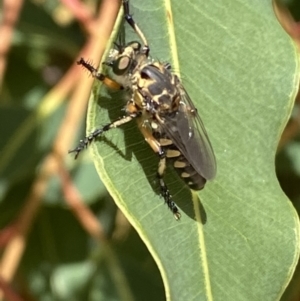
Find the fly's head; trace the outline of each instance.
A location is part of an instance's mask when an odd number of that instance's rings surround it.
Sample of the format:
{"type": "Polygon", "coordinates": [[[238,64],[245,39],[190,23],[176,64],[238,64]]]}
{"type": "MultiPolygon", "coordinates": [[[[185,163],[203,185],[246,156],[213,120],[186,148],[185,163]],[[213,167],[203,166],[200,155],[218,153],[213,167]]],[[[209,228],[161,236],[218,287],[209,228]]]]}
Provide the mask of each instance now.
{"type": "Polygon", "coordinates": [[[134,41],[129,43],[125,46],[115,44],[116,48],[112,49],[110,52],[108,60],[105,64],[111,67],[114,75],[118,77],[119,76],[124,77],[132,75],[132,74],[137,66],[140,59],[141,53],[141,43],[134,41]]]}

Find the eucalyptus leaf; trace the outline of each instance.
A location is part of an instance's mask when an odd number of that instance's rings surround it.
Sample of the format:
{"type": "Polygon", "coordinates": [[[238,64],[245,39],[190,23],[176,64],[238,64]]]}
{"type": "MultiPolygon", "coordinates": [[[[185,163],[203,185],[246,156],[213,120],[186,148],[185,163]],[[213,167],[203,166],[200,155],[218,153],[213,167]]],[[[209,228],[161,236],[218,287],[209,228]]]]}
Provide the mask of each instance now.
{"type": "MultiPolygon", "coordinates": [[[[299,67],[295,48],[291,40],[278,23],[270,0],[238,1],[153,1],[131,0],[130,5],[134,18],[147,37],[153,59],[170,62],[174,72],[180,76],[185,87],[198,110],[205,125],[214,149],[218,166],[217,177],[206,185],[203,191],[193,195],[170,168],[167,173],[166,181],[176,202],[179,206],[182,216],[179,222],[175,221],[160,197],[155,177],[158,159],[144,140],[134,122],[108,132],[91,146],[93,159],[102,181],[118,205],[142,238],[158,265],[164,282],[167,300],[279,300],[292,275],[299,256],[299,224],[296,212],[280,188],[275,173],[274,157],[279,138],[290,114],[299,82],[299,67]]],[[[121,116],[128,97],[124,92],[109,92],[97,82],[92,93],[88,116],[88,132],[121,116]]],[[[139,39],[130,27],[124,23],[127,41],[139,39]]]]}

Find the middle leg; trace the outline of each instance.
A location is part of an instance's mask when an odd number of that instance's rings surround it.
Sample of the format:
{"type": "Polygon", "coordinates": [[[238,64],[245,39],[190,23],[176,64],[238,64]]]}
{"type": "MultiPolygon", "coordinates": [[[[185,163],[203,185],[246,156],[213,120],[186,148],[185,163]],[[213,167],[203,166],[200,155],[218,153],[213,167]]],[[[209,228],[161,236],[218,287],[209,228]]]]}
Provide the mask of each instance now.
{"type": "Polygon", "coordinates": [[[110,129],[118,127],[124,124],[129,122],[134,119],[138,117],[140,114],[139,112],[135,113],[132,113],[121,117],[113,122],[109,123],[102,127],[95,130],[89,135],[80,141],[77,147],[69,151],[69,153],[75,153],[75,160],[79,156],[80,152],[86,148],[89,144],[99,136],[110,129]]]}

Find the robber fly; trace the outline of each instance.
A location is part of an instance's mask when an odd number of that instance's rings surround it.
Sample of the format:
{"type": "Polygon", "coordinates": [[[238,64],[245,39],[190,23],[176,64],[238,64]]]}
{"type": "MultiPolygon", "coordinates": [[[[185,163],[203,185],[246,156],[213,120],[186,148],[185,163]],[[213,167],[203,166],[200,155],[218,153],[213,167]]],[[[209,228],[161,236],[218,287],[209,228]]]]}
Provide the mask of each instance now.
{"type": "Polygon", "coordinates": [[[95,130],[84,139],[80,141],[77,147],[69,152],[75,153],[75,157],[93,141],[105,132],[136,119],[139,128],[148,144],[159,157],[157,173],[161,194],[169,208],[173,213],[176,220],[180,219],[181,215],[174,201],[164,180],[167,160],[171,161],[174,167],[188,186],[194,190],[201,190],[207,181],[213,178],[216,173],[216,162],[212,147],[203,124],[195,107],[178,77],[171,70],[170,64],[152,60],[149,56],[150,49],[147,40],[130,13],[128,0],[123,0],[123,5],[125,21],[130,25],[139,37],[142,43],[134,41],[124,45],[118,45],[110,52],[109,59],[105,64],[112,68],[112,78],[98,71],[90,64],[81,58],[78,63],[88,69],[95,78],[112,88],[118,87],[123,88],[130,93],[130,98],[125,107],[125,115],[114,121],[109,123],[102,127],[95,130]]]}

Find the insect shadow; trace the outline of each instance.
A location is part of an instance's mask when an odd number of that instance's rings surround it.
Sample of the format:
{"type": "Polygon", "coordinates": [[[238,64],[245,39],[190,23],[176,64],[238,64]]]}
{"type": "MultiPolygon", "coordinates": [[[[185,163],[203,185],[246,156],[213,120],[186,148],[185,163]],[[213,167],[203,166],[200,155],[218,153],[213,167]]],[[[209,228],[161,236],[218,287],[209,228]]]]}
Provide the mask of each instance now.
{"type": "MultiPolygon", "coordinates": [[[[120,149],[117,142],[114,142],[114,138],[111,138],[114,130],[109,131],[110,135],[104,134],[96,139],[94,143],[100,140],[108,145],[117,155],[121,156],[124,160],[131,161],[133,156],[135,156],[143,170],[145,176],[150,184],[153,191],[158,195],[160,195],[159,183],[156,175],[159,159],[158,155],[154,153],[145,140],[138,128],[136,121],[134,120],[119,127],[124,133],[125,149],[120,149]]],[[[185,213],[190,218],[196,220],[196,214],[195,210],[199,210],[198,214],[201,218],[201,223],[205,225],[207,218],[206,213],[199,198],[199,206],[195,207],[193,204],[193,200],[191,191],[182,180],[169,162],[168,163],[164,178],[173,197],[173,199],[180,208],[181,213],[185,213]]],[[[100,93],[96,93],[97,97],[97,103],[99,110],[104,109],[108,111],[109,120],[97,120],[96,126],[100,127],[106,123],[117,119],[124,114],[124,108],[130,94],[125,91],[114,91],[110,90],[101,84],[100,93]]],[[[167,206],[162,206],[162,210],[167,210],[167,206]]],[[[153,205],[155,205],[156,199],[153,200],[153,205]]],[[[163,197],[161,197],[162,204],[164,202],[163,197]]]]}

